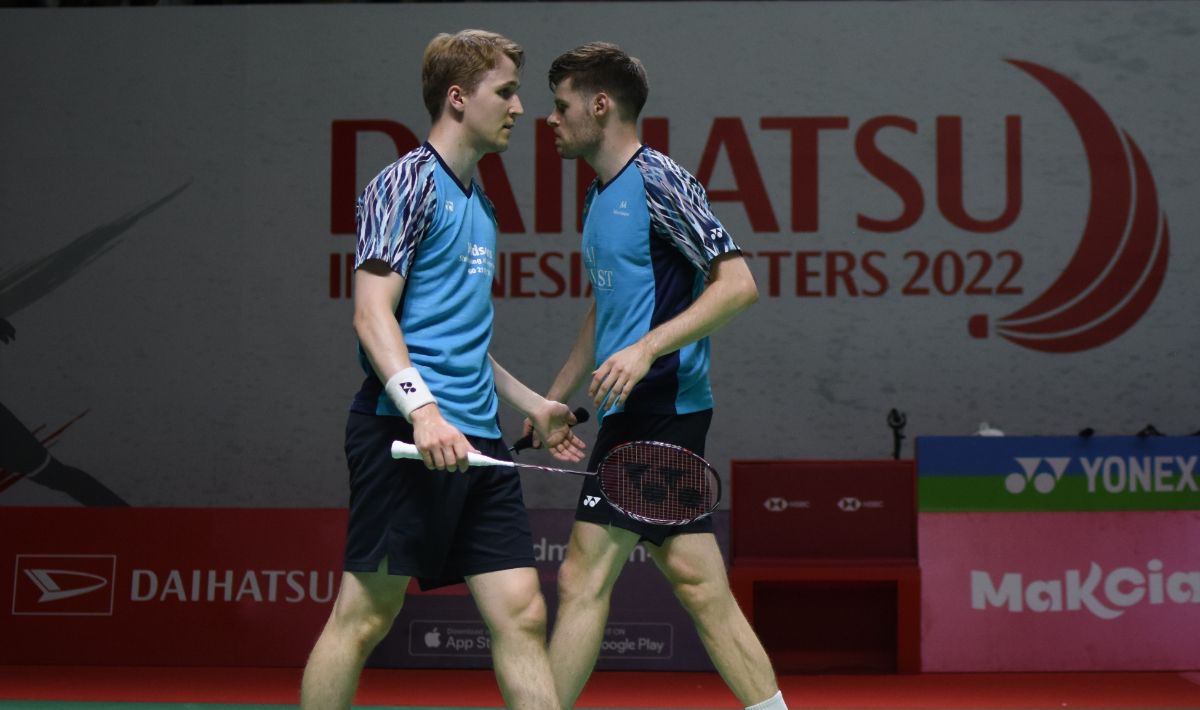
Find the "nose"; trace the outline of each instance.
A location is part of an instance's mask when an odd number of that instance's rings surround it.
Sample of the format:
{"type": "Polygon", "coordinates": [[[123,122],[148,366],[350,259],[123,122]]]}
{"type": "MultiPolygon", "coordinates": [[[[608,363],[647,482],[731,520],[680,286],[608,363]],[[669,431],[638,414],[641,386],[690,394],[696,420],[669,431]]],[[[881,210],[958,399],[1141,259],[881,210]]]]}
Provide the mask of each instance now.
{"type": "Polygon", "coordinates": [[[510,115],[517,116],[524,114],[524,108],[518,95],[514,95],[512,104],[510,107],[510,115]]]}
{"type": "Polygon", "coordinates": [[[553,112],[545,118],[547,125],[551,127],[555,127],[559,125],[559,121],[557,117],[557,112],[553,112]]]}

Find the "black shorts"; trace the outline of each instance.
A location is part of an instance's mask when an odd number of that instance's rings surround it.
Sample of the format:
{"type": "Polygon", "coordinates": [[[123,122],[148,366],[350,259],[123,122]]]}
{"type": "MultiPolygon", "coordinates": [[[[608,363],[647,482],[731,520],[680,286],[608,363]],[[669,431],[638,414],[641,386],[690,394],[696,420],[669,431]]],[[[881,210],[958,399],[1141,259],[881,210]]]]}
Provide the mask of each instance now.
{"type": "MultiPolygon", "coordinates": [[[[349,469],[350,499],[344,570],[359,572],[375,572],[386,557],[388,574],[416,577],[423,590],[459,583],[466,576],[507,569],[534,566],[532,536],[517,469],[502,467],[472,467],[466,472],[430,471],[420,460],[396,460],[389,455],[392,440],[412,441],[412,426],[401,417],[377,416],[351,412],[347,421],[345,450],[349,469]]],[[[484,455],[511,461],[501,439],[467,438],[484,455]]]]}
{"type": "MultiPolygon", "coordinates": [[[[619,444],[640,440],[657,441],[678,445],[703,457],[706,438],[712,420],[712,409],[681,415],[642,415],[623,413],[609,415],[604,418],[596,438],[587,470],[595,470],[605,455],[619,444]]],[[[604,502],[596,476],[587,476],[584,480],[574,519],[602,525],[610,525],[637,533],[642,541],[648,541],[661,546],[667,537],[678,534],[714,532],[713,518],[709,516],[685,525],[656,525],[635,520],[623,514],[604,502]]]]}

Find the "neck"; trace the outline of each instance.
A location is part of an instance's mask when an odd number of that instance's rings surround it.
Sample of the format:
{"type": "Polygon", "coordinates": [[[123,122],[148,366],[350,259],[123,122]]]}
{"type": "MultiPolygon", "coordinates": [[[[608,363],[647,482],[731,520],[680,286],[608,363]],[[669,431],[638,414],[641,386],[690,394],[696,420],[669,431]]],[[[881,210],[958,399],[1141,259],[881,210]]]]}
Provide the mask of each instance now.
{"type": "Polygon", "coordinates": [[[427,141],[438,153],[447,166],[454,174],[461,184],[465,186],[469,185],[474,176],[478,161],[483,157],[483,153],[471,145],[452,126],[448,126],[443,122],[439,121],[430,131],[427,141]]]}
{"type": "Polygon", "coordinates": [[[635,128],[622,126],[620,130],[614,132],[610,135],[606,135],[601,145],[594,155],[587,161],[599,177],[602,183],[606,184],[616,177],[634,155],[641,147],[635,128]]]}

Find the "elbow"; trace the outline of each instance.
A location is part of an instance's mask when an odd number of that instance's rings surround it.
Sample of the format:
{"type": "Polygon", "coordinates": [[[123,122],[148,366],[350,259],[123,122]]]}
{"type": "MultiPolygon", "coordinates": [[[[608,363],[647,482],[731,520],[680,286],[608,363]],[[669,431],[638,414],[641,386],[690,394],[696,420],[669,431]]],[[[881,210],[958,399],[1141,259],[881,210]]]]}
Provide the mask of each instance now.
{"type": "Polygon", "coordinates": [[[759,298],[759,291],[755,282],[752,279],[743,290],[743,294],[744,308],[748,308],[758,302],[759,298]]]}
{"type": "Polygon", "coordinates": [[[370,330],[370,326],[371,320],[369,312],[361,309],[355,309],[352,318],[352,328],[357,338],[362,341],[364,337],[370,330]]]}
{"type": "Polygon", "coordinates": [[[739,312],[747,309],[759,301],[759,291],[753,278],[747,278],[740,283],[736,293],[736,298],[739,312]]]}

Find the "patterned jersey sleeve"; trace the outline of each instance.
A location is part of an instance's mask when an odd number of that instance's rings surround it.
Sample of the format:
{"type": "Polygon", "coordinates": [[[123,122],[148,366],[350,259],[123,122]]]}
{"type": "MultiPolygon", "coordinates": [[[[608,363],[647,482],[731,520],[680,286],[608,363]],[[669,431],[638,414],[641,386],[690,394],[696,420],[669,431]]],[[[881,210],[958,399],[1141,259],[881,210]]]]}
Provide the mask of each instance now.
{"type": "Polygon", "coordinates": [[[665,155],[647,147],[639,153],[636,161],[646,186],[648,206],[654,231],[672,242],[699,271],[707,277],[713,259],[725,253],[741,251],[712,211],[703,186],[694,177],[665,155]]]}
{"type": "Polygon", "coordinates": [[[385,261],[400,275],[406,277],[415,257],[417,247],[432,226],[436,212],[436,195],[434,173],[436,158],[432,153],[418,149],[400,159],[385,169],[367,185],[357,201],[357,238],[355,268],[372,259],[385,261]]]}

